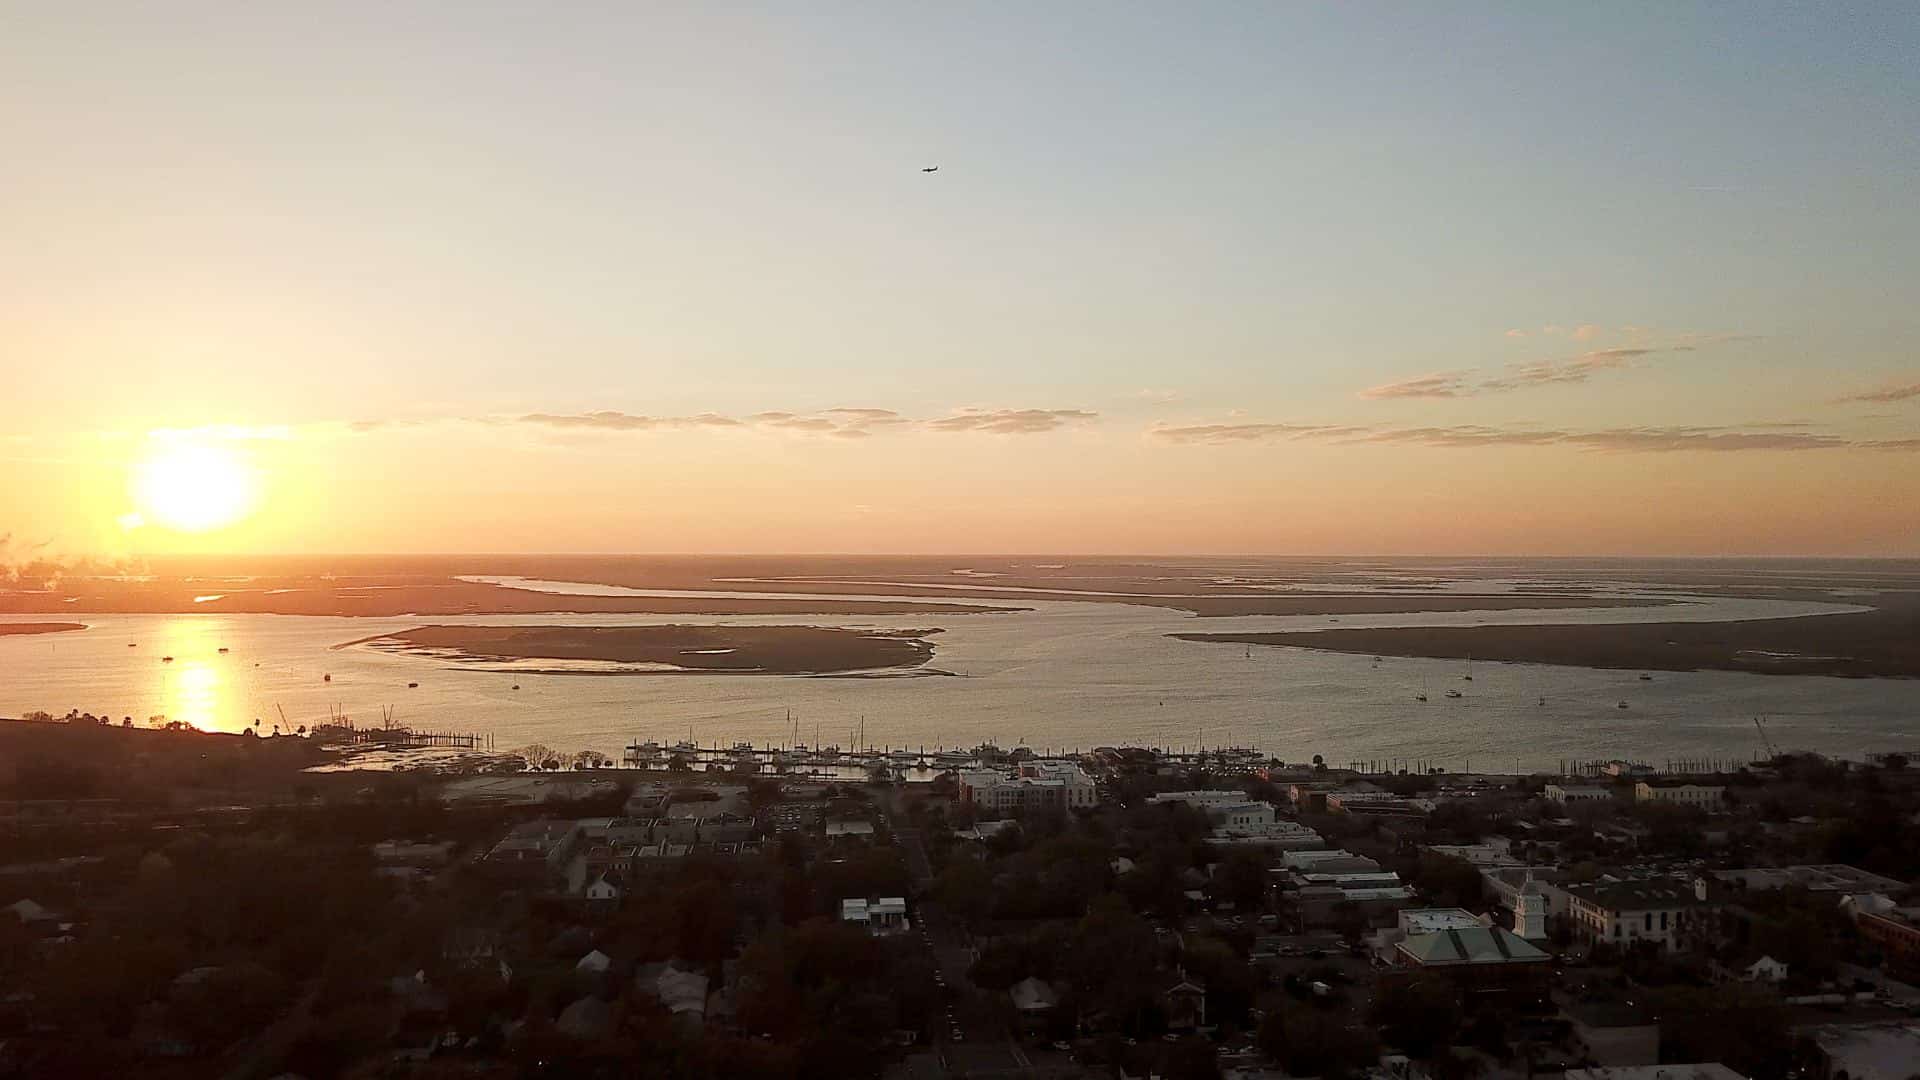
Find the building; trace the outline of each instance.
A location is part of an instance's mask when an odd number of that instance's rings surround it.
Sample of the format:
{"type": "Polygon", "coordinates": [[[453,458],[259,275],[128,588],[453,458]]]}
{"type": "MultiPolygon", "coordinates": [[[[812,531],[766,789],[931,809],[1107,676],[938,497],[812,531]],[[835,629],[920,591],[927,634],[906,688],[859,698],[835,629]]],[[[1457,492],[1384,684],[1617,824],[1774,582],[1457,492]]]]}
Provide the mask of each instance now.
{"type": "Polygon", "coordinates": [[[1345,790],[1328,792],[1323,796],[1327,811],[1357,816],[1420,816],[1430,811],[1433,804],[1385,792],[1345,790]]]}
{"type": "Polygon", "coordinates": [[[1496,837],[1484,843],[1467,845],[1426,845],[1423,850],[1442,856],[1459,859],[1469,863],[1479,871],[1490,868],[1517,867],[1524,865],[1523,861],[1511,856],[1511,842],[1504,837],[1496,837]]]}
{"type": "Polygon", "coordinates": [[[1546,952],[1504,928],[1489,925],[1463,908],[1400,910],[1394,930],[1382,934],[1382,943],[1391,943],[1390,962],[1398,968],[1444,975],[1482,988],[1534,982],[1549,969],[1550,957],[1546,952]]]}
{"type": "Polygon", "coordinates": [[[1817,1066],[1812,1075],[1818,1080],[1910,1080],[1920,1062],[1920,1024],[1910,1020],[1856,1025],[1838,1024],[1823,1025],[1805,1032],[1814,1048],[1817,1066]]]}
{"type": "Polygon", "coordinates": [[[1710,812],[1718,811],[1724,807],[1725,787],[1721,785],[1703,785],[1687,783],[1653,783],[1643,780],[1635,785],[1635,797],[1637,802],[1655,802],[1695,807],[1710,812]]]}
{"type": "Polygon", "coordinates": [[[1543,790],[1544,797],[1556,803],[1565,804],[1573,803],[1610,801],[1614,798],[1612,789],[1604,786],[1547,784],[1543,790]]]}
{"type": "Polygon", "coordinates": [[[1725,870],[1712,872],[1712,877],[1722,883],[1751,891],[1760,891],[1791,887],[1804,889],[1810,892],[1896,894],[1906,889],[1906,883],[1844,864],[1812,864],[1781,867],[1725,870]]]}
{"type": "Polygon", "coordinates": [[[1211,843],[1228,847],[1245,846],[1297,851],[1324,848],[1325,842],[1317,831],[1293,821],[1276,821],[1262,826],[1223,825],[1215,828],[1211,837],[1211,843]]]}
{"type": "Polygon", "coordinates": [[[1842,908],[1853,920],[1861,936],[1875,943],[1886,955],[1889,960],[1906,967],[1920,966],[1920,907],[1900,906],[1888,897],[1880,894],[1858,894],[1844,897],[1840,902],[1842,908]]]}
{"type": "Polygon", "coordinates": [[[875,900],[857,898],[843,899],[841,907],[841,921],[860,925],[876,936],[905,932],[912,927],[906,915],[906,903],[903,897],[885,897],[875,900]]]}
{"type": "Polygon", "coordinates": [[[1569,915],[1569,898],[1564,886],[1569,876],[1566,871],[1555,867],[1497,867],[1482,869],[1482,879],[1488,893],[1498,906],[1509,911],[1517,911],[1521,894],[1531,886],[1534,893],[1545,902],[1545,914],[1549,919],[1569,915]]]}
{"type": "Polygon", "coordinates": [[[1659,1024],[1643,1006],[1617,1000],[1611,1001],[1580,1002],[1569,1005],[1565,1011],[1574,1039],[1583,1059],[1601,1066],[1650,1066],[1659,1062],[1660,1036],[1659,1024]]]}
{"type": "Polygon", "coordinates": [[[1208,808],[1208,816],[1215,824],[1216,830],[1259,829],[1270,827],[1276,824],[1275,808],[1270,804],[1262,802],[1250,802],[1243,800],[1237,803],[1208,808]]]}
{"type": "MultiPolygon", "coordinates": [[[[1076,764],[1071,762],[1036,759],[1021,764],[1012,771],[979,770],[959,773],[958,792],[961,799],[981,808],[1005,813],[1048,808],[1081,809],[1096,806],[1099,800],[1097,784],[1076,764]]],[[[1232,792],[1237,801],[1245,801],[1244,793],[1232,792]]]]}
{"type": "Polygon", "coordinates": [[[1710,1063],[1647,1065],[1580,1068],[1567,1070],[1564,1075],[1566,1080],[1747,1080],[1743,1075],[1722,1064],[1710,1063]]]}
{"type": "Polygon", "coordinates": [[[1247,796],[1243,791],[1232,789],[1208,789],[1157,793],[1147,797],[1148,805],[1161,805],[1171,803],[1179,803],[1204,811],[1248,802],[1247,796]]]}
{"type": "Polygon", "coordinates": [[[1704,881],[1691,884],[1672,878],[1585,884],[1567,888],[1569,913],[1577,932],[1590,941],[1627,945],[1639,942],[1653,942],[1670,951],[1706,934],[1710,928],[1712,907],[1707,901],[1704,881]]]}

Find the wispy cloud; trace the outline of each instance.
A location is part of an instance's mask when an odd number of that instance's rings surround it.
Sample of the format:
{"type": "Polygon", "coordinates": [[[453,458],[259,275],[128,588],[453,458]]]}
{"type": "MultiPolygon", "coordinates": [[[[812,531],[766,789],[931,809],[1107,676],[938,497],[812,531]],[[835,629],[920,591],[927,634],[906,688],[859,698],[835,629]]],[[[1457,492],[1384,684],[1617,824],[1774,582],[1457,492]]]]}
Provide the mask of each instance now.
{"type": "MultiPolygon", "coordinates": [[[[1495,368],[1462,369],[1407,378],[1362,389],[1357,396],[1373,400],[1404,398],[1463,398],[1546,386],[1585,383],[1599,374],[1633,368],[1662,354],[1689,353],[1713,346],[1755,339],[1748,335],[1726,334],[1708,335],[1684,334],[1665,344],[1615,346],[1587,351],[1570,357],[1514,363],[1495,368]]],[[[1587,341],[1602,332],[1598,325],[1584,324],[1571,332],[1574,338],[1587,341]]],[[[1561,334],[1559,327],[1545,327],[1543,334],[1561,334]]]]}
{"type": "Polygon", "coordinates": [[[1074,423],[1095,420],[1098,413],[1082,410],[1034,409],[1004,409],[992,410],[964,409],[944,417],[923,422],[929,430],[948,432],[972,431],[999,434],[1029,434],[1051,431],[1074,423]]]}
{"type": "Polygon", "coordinates": [[[1149,434],[1164,441],[1182,444],[1220,444],[1306,441],[1323,441],[1344,444],[1391,444],[1451,448],[1563,446],[1609,452],[1752,451],[1794,451],[1847,449],[1910,452],[1920,449],[1920,439],[1862,440],[1825,432],[1782,429],[1790,425],[1770,424],[1741,427],[1695,426],[1653,426],[1595,429],[1573,429],[1472,425],[1391,428],[1358,426],[1273,423],[1177,426],[1156,426],[1149,434]]]}
{"type": "Polygon", "coordinates": [[[1868,403],[1885,404],[1920,399],[1920,378],[1905,382],[1893,383],[1877,388],[1852,394],[1835,399],[1835,403],[1868,403]]]}
{"type": "Polygon", "coordinates": [[[1470,371],[1451,371],[1413,377],[1371,387],[1359,392],[1359,397],[1371,399],[1413,398],[1451,398],[1474,392],[1470,371]]]}
{"type": "Polygon", "coordinates": [[[1096,412],[1071,409],[957,409],[943,416],[923,419],[912,418],[886,408],[838,407],[815,411],[767,410],[739,417],[712,413],[663,416],[603,410],[568,413],[535,412],[509,417],[489,416],[445,417],[434,420],[369,419],[344,423],[344,430],[358,435],[429,424],[506,424],[573,432],[621,433],[711,429],[769,430],[860,439],[882,431],[917,429],[936,432],[977,432],[1014,435],[1044,433],[1070,424],[1098,419],[1096,412]]]}

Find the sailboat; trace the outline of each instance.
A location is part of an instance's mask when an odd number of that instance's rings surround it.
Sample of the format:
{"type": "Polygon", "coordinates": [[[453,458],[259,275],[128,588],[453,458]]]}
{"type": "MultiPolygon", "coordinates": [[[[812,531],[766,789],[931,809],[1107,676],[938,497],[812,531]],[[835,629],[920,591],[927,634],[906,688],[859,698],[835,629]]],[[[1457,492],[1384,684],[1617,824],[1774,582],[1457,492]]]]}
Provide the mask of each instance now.
{"type": "Polygon", "coordinates": [[[1415,701],[1423,703],[1428,702],[1428,696],[1426,682],[1423,677],[1423,683],[1422,690],[1419,694],[1415,695],[1415,701]]]}

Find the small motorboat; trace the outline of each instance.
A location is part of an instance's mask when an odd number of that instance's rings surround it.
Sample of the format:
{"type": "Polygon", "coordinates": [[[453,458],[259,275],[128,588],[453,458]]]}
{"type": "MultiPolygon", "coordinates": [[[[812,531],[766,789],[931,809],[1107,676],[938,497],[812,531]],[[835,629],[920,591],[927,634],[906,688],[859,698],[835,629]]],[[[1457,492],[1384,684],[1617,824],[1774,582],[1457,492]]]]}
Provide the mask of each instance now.
{"type": "Polygon", "coordinates": [[[1639,675],[1639,680],[1645,682],[1649,682],[1653,681],[1653,677],[1649,674],[1643,673],[1639,675]]]}
{"type": "Polygon", "coordinates": [[[128,643],[127,646],[129,648],[137,648],[139,644],[135,643],[128,643]]]}
{"type": "Polygon", "coordinates": [[[1456,699],[1464,697],[1461,692],[1457,690],[1448,690],[1445,694],[1446,697],[1456,699]]]}
{"type": "Polygon", "coordinates": [[[331,682],[331,677],[330,673],[328,674],[323,674],[323,682],[331,682]]]}
{"type": "Polygon", "coordinates": [[[216,651],[220,654],[228,654],[230,650],[228,647],[221,647],[216,651]]]}
{"type": "Polygon", "coordinates": [[[1428,701],[1428,696],[1424,693],[1415,695],[1415,701],[1424,703],[1428,701]]]}
{"type": "Polygon", "coordinates": [[[512,685],[511,689],[516,691],[520,689],[520,684],[517,683],[512,685]]]}
{"type": "Polygon", "coordinates": [[[163,663],[170,663],[174,661],[174,657],[170,656],[164,656],[161,658],[163,663]]]}
{"type": "Polygon", "coordinates": [[[1617,702],[1617,708],[1624,710],[1629,708],[1628,702],[1623,701],[1617,702]]]}
{"type": "Polygon", "coordinates": [[[409,689],[418,688],[419,684],[418,682],[409,682],[407,685],[409,689]]]}

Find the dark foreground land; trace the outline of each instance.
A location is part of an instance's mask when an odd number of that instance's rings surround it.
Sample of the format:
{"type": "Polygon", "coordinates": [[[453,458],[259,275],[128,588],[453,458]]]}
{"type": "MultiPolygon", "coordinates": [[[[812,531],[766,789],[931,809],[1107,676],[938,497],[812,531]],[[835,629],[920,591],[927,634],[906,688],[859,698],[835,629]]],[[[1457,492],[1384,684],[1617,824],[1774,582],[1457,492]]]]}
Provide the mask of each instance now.
{"type": "Polygon", "coordinates": [[[1608,625],[1422,627],[1237,634],[1178,634],[1182,640],[1239,644],[1279,645],[1360,654],[1505,661],[1601,668],[1675,671],[1720,670],[1770,674],[1854,677],[1920,677],[1920,593],[1886,593],[1864,600],[1878,606],[1859,613],[1714,623],[1655,623],[1608,625]]]}
{"type": "MultiPolygon", "coordinates": [[[[703,626],[689,625],[602,627],[549,626],[513,627],[431,625],[367,639],[366,643],[389,650],[455,650],[469,658],[497,660],[570,660],[668,664],[702,673],[817,674],[916,666],[931,658],[934,648],[920,637],[933,631],[876,631],[800,626],[703,626]]],[[[635,674],[685,674],[674,670],[635,674]]]]}

